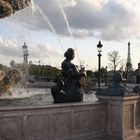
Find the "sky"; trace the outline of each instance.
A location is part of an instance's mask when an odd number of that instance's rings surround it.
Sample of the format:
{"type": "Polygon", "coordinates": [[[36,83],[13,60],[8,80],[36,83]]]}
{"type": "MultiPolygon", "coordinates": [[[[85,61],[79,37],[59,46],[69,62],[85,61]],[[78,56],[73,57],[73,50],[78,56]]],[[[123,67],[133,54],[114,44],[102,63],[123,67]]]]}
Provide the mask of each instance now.
{"type": "Polygon", "coordinates": [[[97,45],[100,39],[103,46],[102,50],[101,65],[104,67],[108,66],[109,62],[108,57],[108,52],[111,52],[115,50],[119,52],[120,58],[122,61],[123,65],[125,65],[127,58],[128,42],[132,43],[131,44],[131,58],[134,69],[136,69],[137,65],[140,61],[140,5],[140,1],[136,0],[70,0],[34,0],[31,5],[24,9],[13,14],[9,17],[4,18],[0,20],[0,57],[1,63],[5,65],[9,65],[10,61],[14,59],[17,63],[21,63],[23,59],[22,45],[26,42],[29,52],[29,60],[37,64],[38,61],[45,65],[50,65],[55,66],[59,68],[61,67],[61,63],[64,59],[64,52],[69,48],[74,48],[76,55],[74,61],[72,62],[78,65],[83,63],[87,69],[95,70],[98,68],[97,45]]]}

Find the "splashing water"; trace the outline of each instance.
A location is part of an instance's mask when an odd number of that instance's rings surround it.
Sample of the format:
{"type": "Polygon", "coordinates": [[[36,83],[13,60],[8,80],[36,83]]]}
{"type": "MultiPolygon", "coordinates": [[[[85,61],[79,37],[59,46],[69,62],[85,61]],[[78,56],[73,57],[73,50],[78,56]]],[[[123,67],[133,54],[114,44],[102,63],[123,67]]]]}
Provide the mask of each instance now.
{"type": "Polygon", "coordinates": [[[4,93],[0,96],[0,99],[20,99],[30,97],[34,95],[43,94],[48,94],[46,95],[50,94],[51,90],[50,92],[50,89],[46,89],[48,90],[42,88],[36,89],[32,88],[28,88],[21,85],[17,85],[19,86],[15,86],[13,87],[8,91],[4,93]]]}
{"type": "MultiPolygon", "coordinates": [[[[35,89],[31,88],[33,89],[28,89],[29,92],[26,91],[28,90],[20,90],[20,96],[19,94],[17,89],[16,88],[17,93],[14,93],[12,97],[10,95],[10,97],[7,95],[3,95],[6,97],[0,97],[0,106],[27,106],[31,105],[29,106],[44,105],[53,104],[53,100],[50,89],[35,89]],[[23,92],[24,94],[21,93],[23,92]]],[[[84,102],[93,102],[99,100],[96,97],[95,93],[94,91],[90,91],[88,94],[84,94],[83,101],[84,102]]],[[[13,90],[14,92],[14,89],[13,90]]]]}
{"type": "Polygon", "coordinates": [[[31,10],[32,14],[34,14],[36,10],[36,6],[33,0],[31,0],[31,10]]]}
{"type": "Polygon", "coordinates": [[[35,4],[33,0],[31,2],[32,7],[31,5],[32,13],[33,13],[37,10],[38,10],[44,19],[45,21],[49,26],[52,31],[55,35],[60,45],[64,52],[64,48],[61,42],[61,40],[60,40],[58,35],[53,25],[50,21],[48,17],[46,16],[48,15],[45,15],[41,8],[40,7],[40,6],[35,4]]]}
{"type": "Polygon", "coordinates": [[[75,49],[77,54],[77,57],[80,63],[80,61],[78,53],[76,46],[76,44],[71,30],[70,27],[67,17],[63,8],[60,0],[58,0],[58,3],[62,14],[67,26],[69,32],[73,43],[75,49]]]}

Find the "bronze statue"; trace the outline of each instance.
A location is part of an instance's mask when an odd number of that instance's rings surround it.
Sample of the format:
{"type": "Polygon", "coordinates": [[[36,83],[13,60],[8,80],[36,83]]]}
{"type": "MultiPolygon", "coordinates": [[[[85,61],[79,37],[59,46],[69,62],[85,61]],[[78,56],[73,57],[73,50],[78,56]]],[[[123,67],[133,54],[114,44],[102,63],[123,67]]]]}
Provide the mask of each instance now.
{"type": "Polygon", "coordinates": [[[123,79],[122,74],[119,72],[115,72],[114,76],[113,77],[113,81],[111,85],[107,88],[105,89],[101,88],[103,89],[99,88],[97,91],[97,95],[110,96],[131,96],[135,94],[136,93],[132,93],[127,87],[122,84],[123,83],[125,79],[123,79]]]}
{"type": "Polygon", "coordinates": [[[0,18],[3,18],[9,16],[16,11],[20,10],[28,6],[31,2],[31,0],[0,0],[0,18]]]}
{"type": "Polygon", "coordinates": [[[70,62],[74,59],[75,54],[73,49],[71,48],[70,48],[65,52],[64,57],[66,57],[67,58],[63,61],[61,66],[62,70],[61,74],[57,76],[55,80],[56,84],[53,88],[52,86],[51,92],[54,99],[54,103],[58,103],[73,102],[78,102],[83,100],[83,91],[81,86],[79,82],[80,78],[85,76],[85,74],[81,72],[79,72],[74,64],[70,62]]]}

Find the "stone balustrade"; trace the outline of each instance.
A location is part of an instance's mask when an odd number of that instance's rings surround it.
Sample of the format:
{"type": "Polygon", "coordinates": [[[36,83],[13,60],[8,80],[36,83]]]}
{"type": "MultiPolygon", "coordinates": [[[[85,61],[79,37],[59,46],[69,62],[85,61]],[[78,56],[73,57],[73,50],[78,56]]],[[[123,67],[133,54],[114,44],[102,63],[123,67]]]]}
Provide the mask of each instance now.
{"type": "Polygon", "coordinates": [[[106,109],[107,118],[106,124],[108,140],[138,140],[140,139],[139,135],[140,135],[140,114],[140,97],[138,96],[126,96],[122,97],[118,96],[98,96],[99,100],[107,104],[106,109]]]}
{"type": "Polygon", "coordinates": [[[58,104],[54,104],[45,106],[41,106],[7,107],[0,107],[0,140],[140,140],[140,96],[128,96],[124,97],[110,96],[98,96],[100,102],[86,103],[82,102],[78,103],[58,104]]]}
{"type": "Polygon", "coordinates": [[[103,103],[95,102],[97,103],[80,103],[58,104],[44,106],[30,107],[29,106],[25,107],[10,107],[12,108],[4,107],[0,107],[0,140],[94,140],[103,140],[104,136],[106,136],[105,112],[105,106],[107,106],[103,103]]]}
{"type": "Polygon", "coordinates": [[[137,135],[140,135],[140,97],[138,97],[136,101],[136,105],[135,114],[135,127],[137,135]]]}

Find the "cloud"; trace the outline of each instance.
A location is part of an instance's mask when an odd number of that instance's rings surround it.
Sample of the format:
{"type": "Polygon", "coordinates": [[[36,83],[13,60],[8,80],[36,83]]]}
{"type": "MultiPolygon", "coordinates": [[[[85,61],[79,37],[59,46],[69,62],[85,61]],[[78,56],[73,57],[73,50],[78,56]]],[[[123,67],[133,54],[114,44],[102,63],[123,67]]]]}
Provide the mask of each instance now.
{"type": "Polygon", "coordinates": [[[60,57],[61,55],[58,50],[57,50],[53,47],[48,44],[37,44],[37,45],[33,47],[29,47],[29,51],[30,55],[31,58],[35,58],[48,57],[50,58],[55,56],[56,57],[60,57]]]}
{"type": "MultiPolygon", "coordinates": [[[[23,55],[22,44],[19,48],[19,46],[17,46],[17,44],[10,40],[1,36],[0,37],[0,55],[1,59],[5,59],[4,58],[6,59],[2,62],[0,63],[4,63],[3,62],[7,64],[12,60],[14,59],[15,60],[19,63],[22,63],[23,59],[23,55]]],[[[56,49],[52,46],[51,46],[48,44],[39,44],[33,45],[27,44],[29,53],[29,59],[34,60],[34,59],[47,58],[51,59],[52,58],[57,57],[58,59],[62,57],[63,55],[56,49]]]]}
{"type": "Polygon", "coordinates": [[[11,22],[18,22],[28,28],[28,29],[37,31],[40,30],[45,30],[53,32],[50,28],[50,27],[47,21],[45,21],[44,16],[46,16],[58,34],[64,36],[70,36],[69,32],[62,14],[58,4],[58,1],[60,1],[63,7],[66,14],[72,31],[75,37],[81,38],[90,37],[94,37],[106,40],[121,40],[135,36],[140,37],[140,32],[137,30],[139,26],[138,24],[140,20],[139,21],[140,18],[137,11],[139,11],[140,2],[136,0],[133,1],[129,0],[128,1],[124,0],[68,0],[43,0],[39,1],[37,0],[33,0],[35,1],[35,5],[31,7],[28,7],[14,14],[9,18],[7,20],[11,22]],[[43,16],[36,7],[36,5],[40,7],[43,12],[43,16]],[[94,36],[95,32],[100,32],[99,36],[94,36]]]}
{"type": "Polygon", "coordinates": [[[52,46],[48,44],[37,44],[37,45],[30,47],[29,48],[29,59],[33,61],[34,62],[40,60],[41,62],[41,64],[49,64],[54,65],[58,64],[60,65],[59,63],[61,62],[63,58],[63,54],[56,49],[52,46]]]}
{"type": "Polygon", "coordinates": [[[19,52],[21,52],[20,48],[17,47],[16,44],[14,44],[11,40],[4,38],[0,36],[0,55],[2,55],[7,57],[11,56],[9,57],[21,57],[21,53],[19,52]]]}
{"type": "Polygon", "coordinates": [[[77,3],[76,0],[60,0],[61,3],[62,1],[62,6],[66,8],[67,7],[72,7],[76,6],[77,3]]]}
{"type": "Polygon", "coordinates": [[[94,6],[92,5],[88,5],[88,3],[85,4],[84,1],[78,3],[76,8],[68,11],[68,14],[71,20],[70,19],[70,24],[75,30],[79,29],[83,30],[92,31],[94,32],[99,30],[100,34],[99,38],[101,38],[105,40],[112,40],[121,39],[125,38],[124,34],[122,33],[124,29],[129,27],[131,23],[131,17],[128,12],[123,6],[118,4],[114,1],[109,1],[103,5],[102,4],[102,8],[100,10],[94,9],[94,6]],[[116,38],[116,35],[121,37],[120,38],[116,38]],[[118,30],[121,32],[116,32],[117,29],[118,30]],[[123,36],[120,36],[121,34],[123,36]],[[115,31],[116,33],[114,34],[115,31]]]}

